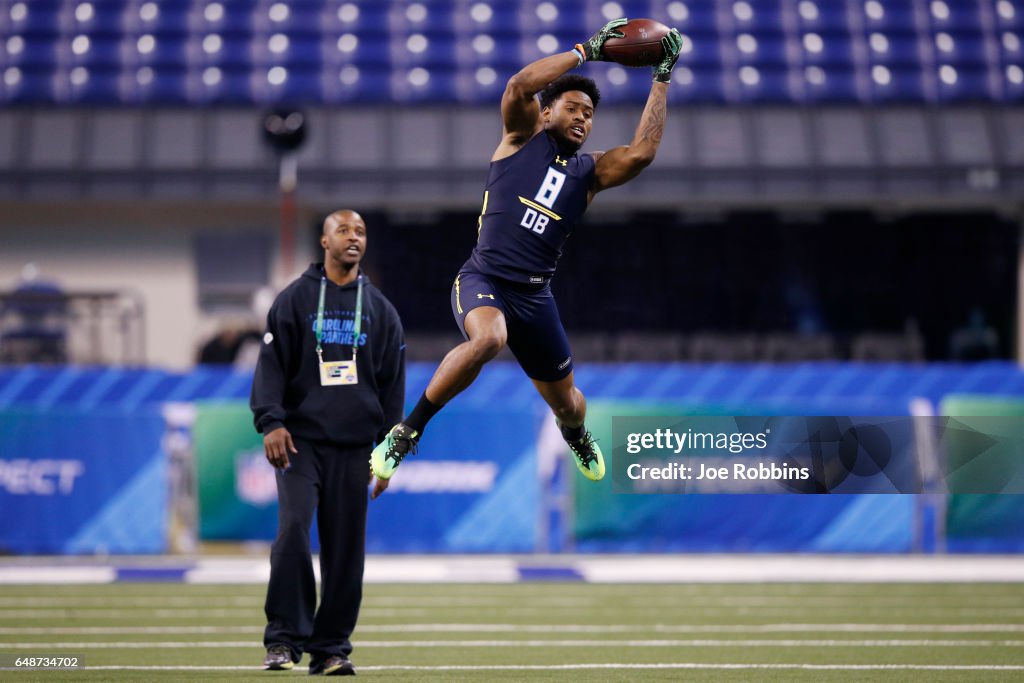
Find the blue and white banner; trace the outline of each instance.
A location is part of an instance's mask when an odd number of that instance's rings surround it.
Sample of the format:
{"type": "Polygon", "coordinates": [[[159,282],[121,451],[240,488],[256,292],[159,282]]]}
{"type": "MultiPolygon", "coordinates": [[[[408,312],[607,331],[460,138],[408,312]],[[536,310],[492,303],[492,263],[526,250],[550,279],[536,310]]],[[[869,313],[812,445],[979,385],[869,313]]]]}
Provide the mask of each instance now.
{"type": "Polygon", "coordinates": [[[129,412],[115,409],[11,409],[0,410],[0,507],[5,521],[0,527],[0,552],[21,554],[38,553],[90,554],[101,553],[159,553],[166,549],[167,491],[166,460],[161,447],[165,421],[157,410],[136,409],[129,412]]]}

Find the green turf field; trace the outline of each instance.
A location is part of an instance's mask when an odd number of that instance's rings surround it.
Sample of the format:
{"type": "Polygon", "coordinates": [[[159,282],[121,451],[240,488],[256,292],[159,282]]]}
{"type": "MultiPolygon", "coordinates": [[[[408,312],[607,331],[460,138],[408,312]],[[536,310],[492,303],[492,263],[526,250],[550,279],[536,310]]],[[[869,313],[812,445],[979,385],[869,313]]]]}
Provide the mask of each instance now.
{"type": "MultiPolygon", "coordinates": [[[[361,675],[386,680],[499,680],[876,681],[973,681],[1024,680],[1024,584],[761,584],[629,585],[526,583],[522,584],[367,585],[353,657],[361,675]]],[[[55,655],[84,657],[82,671],[0,671],[2,680],[193,680],[288,679],[305,673],[305,661],[292,672],[261,672],[263,586],[134,583],[107,585],[0,585],[0,656],[55,655]]]]}

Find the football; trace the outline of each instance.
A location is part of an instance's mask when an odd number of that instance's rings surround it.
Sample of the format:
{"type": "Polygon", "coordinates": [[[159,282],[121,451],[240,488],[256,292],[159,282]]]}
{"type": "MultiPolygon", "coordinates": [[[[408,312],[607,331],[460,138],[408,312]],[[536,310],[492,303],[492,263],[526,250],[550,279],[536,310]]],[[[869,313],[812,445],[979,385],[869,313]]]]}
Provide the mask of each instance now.
{"type": "Polygon", "coordinates": [[[602,53],[607,59],[626,66],[634,67],[655,65],[665,56],[660,40],[668,34],[670,29],[662,23],[651,19],[642,18],[632,20],[617,29],[626,35],[622,38],[608,38],[603,46],[602,53]]]}

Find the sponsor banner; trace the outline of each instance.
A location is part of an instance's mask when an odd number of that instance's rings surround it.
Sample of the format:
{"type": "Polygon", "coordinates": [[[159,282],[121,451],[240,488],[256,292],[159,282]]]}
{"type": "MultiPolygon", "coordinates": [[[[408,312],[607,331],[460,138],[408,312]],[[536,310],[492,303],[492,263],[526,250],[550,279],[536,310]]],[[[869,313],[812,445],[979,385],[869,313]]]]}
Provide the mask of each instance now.
{"type": "MultiPolygon", "coordinates": [[[[543,414],[532,408],[452,406],[435,417],[421,442],[418,454],[405,459],[383,496],[369,503],[367,549],[372,552],[526,552],[534,549],[538,493],[536,466],[536,442],[543,414]]],[[[248,404],[238,402],[198,402],[193,432],[198,477],[200,537],[204,540],[273,540],[277,531],[277,506],[274,470],[265,460],[261,436],[254,429],[248,404]]],[[[311,539],[314,549],[318,547],[315,524],[311,539]]]]}
{"type": "Polygon", "coordinates": [[[199,535],[202,540],[273,540],[277,531],[277,497],[274,470],[265,459],[262,437],[254,428],[252,414],[246,402],[197,402],[195,420],[192,430],[198,487],[199,535]]]}
{"type": "Polygon", "coordinates": [[[769,493],[902,494],[944,492],[956,494],[1024,494],[1024,418],[1011,416],[955,417],[766,416],[624,416],[612,418],[613,472],[616,493],[769,493]]]}
{"type": "Polygon", "coordinates": [[[6,522],[0,529],[0,553],[152,553],[166,550],[167,489],[166,458],[161,445],[165,425],[158,410],[140,409],[129,411],[114,409],[26,408],[0,410],[0,505],[6,522]]]}

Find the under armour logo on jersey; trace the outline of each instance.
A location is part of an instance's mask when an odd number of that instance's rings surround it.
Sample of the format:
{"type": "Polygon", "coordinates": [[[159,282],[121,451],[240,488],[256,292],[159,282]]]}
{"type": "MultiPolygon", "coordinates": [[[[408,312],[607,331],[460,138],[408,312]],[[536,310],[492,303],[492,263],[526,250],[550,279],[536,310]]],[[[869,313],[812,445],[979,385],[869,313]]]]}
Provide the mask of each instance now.
{"type": "Polygon", "coordinates": [[[554,162],[554,163],[562,165],[564,167],[568,166],[567,165],[567,160],[563,160],[560,156],[556,155],[554,162]]]}
{"type": "Polygon", "coordinates": [[[492,294],[487,294],[479,293],[476,295],[478,299],[488,298],[492,300],[495,300],[495,296],[492,294]]]}

